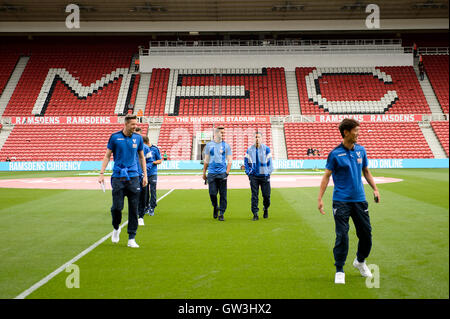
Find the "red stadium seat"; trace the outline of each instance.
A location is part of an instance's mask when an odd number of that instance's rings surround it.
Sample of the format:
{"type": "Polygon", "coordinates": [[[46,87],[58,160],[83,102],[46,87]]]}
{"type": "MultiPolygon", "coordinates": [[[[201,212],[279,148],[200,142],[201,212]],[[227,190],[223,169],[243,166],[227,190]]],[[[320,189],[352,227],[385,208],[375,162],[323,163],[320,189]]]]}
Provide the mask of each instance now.
{"type": "Polygon", "coordinates": [[[449,122],[447,121],[432,121],[431,124],[434,131],[443,148],[447,155],[448,158],[449,154],[449,122]]]}
{"type": "MultiPolygon", "coordinates": [[[[17,161],[50,161],[54,160],[69,161],[99,161],[103,159],[109,137],[113,133],[122,129],[124,124],[109,124],[105,125],[97,124],[86,125],[68,124],[47,124],[43,125],[33,124],[31,125],[16,125],[3,146],[0,151],[0,161],[4,161],[8,157],[15,157],[17,161]]],[[[147,134],[148,124],[139,124],[143,131],[144,136],[147,134]]]]}
{"type": "Polygon", "coordinates": [[[329,102],[338,101],[348,105],[339,112],[332,112],[321,107],[313,102],[308,95],[307,82],[307,77],[317,69],[315,68],[307,68],[301,67],[296,68],[296,74],[301,111],[304,115],[333,113],[336,114],[348,114],[352,113],[365,114],[376,113],[374,112],[357,109],[355,105],[352,101],[358,101],[358,104],[364,104],[364,101],[380,101],[388,91],[395,91],[398,98],[393,105],[380,113],[395,114],[432,114],[416,76],[413,67],[403,67],[376,67],[375,69],[386,74],[391,78],[391,82],[385,83],[371,74],[363,74],[358,71],[358,68],[348,68],[340,73],[336,73],[332,70],[317,79],[314,88],[320,90],[321,96],[329,102]]]}
{"type": "MultiPolygon", "coordinates": [[[[131,57],[136,48],[129,46],[120,47],[116,45],[116,49],[101,44],[76,48],[71,45],[62,45],[49,51],[44,45],[34,47],[30,58],[26,67],[5,111],[3,116],[32,116],[32,111],[50,69],[64,69],[83,85],[88,86],[110,73],[118,68],[129,68],[131,57]]],[[[45,113],[46,116],[84,115],[114,115],[115,108],[122,80],[119,76],[117,80],[111,79],[96,92],[84,99],[79,98],[62,82],[58,80],[54,85],[45,113]]],[[[2,78],[0,75],[0,88],[2,78]]]]}
{"type": "MultiPolygon", "coordinates": [[[[243,86],[248,93],[248,97],[237,97],[229,98],[225,97],[217,98],[200,97],[186,98],[180,98],[179,104],[178,115],[184,116],[209,115],[213,115],[213,108],[215,109],[214,114],[231,115],[237,114],[244,115],[289,115],[284,68],[265,68],[267,74],[224,74],[220,76],[209,75],[201,76],[191,75],[182,77],[181,87],[206,86],[212,85],[231,86],[243,86]]],[[[156,68],[152,70],[152,74],[147,101],[145,116],[159,116],[172,115],[165,112],[166,100],[169,82],[170,70],[156,68]]],[[[174,99],[171,103],[175,103],[174,99]]]]}
{"type": "Polygon", "coordinates": [[[430,81],[435,94],[439,102],[444,113],[449,114],[449,55],[423,55],[423,61],[425,70],[430,81]]]}
{"type": "Polygon", "coordinates": [[[10,50],[6,48],[2,48],[0,51],[0,96],[1,96],[6,85],[10,77],[19,58],[19,54],[18,52],[10,51],[10,50]]]}
{"type": "MultiPolygon", "coordinates": [[[[360,133],[358,143],[365,147],[369,158],[434,158],[433,154],[430,149],[420,129],[418,123],[375,123],[361,122],[360,133]]],[[[284,123],[285,134],[288,159],[326,159],[330,151],[336,147],[342,140],[338,127],[338,123],[284,123]],[[307,156],[307,148],[320,149],[320,156],[307,156]]]]}

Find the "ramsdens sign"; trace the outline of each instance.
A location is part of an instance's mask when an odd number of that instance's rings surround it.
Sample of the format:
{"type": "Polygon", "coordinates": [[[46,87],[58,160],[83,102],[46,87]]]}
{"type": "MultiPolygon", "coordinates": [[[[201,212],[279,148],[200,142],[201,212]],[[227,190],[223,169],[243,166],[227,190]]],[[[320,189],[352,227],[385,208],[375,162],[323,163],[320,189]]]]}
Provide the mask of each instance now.
{"type": "Polygon", "coordinates": [[[346,118],[351,118],[356,120],[360,122],[415,122],[422,121],[422,115],[412,114],[389,114],[375,115],[377,114],[368,115],[356,114],[344,115],[319,115],[315,116],[315,122],[340,122],[346,118]]]}
{"type": "Polygon", "coordinates": [[[69,116],[41,117],[30,116],[26,117],[11,117],[12,124],[114,124],[118,123],[118,117],[113,117],[91,116],[69,116]]]}

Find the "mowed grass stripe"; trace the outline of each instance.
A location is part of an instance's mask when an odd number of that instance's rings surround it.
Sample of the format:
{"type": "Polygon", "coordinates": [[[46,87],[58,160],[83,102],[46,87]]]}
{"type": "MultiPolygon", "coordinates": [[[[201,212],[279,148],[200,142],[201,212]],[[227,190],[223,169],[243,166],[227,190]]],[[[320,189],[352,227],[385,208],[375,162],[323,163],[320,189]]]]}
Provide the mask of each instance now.
{"type": "MultiPolygon", "coordinates": [[[[65,284],[66,274],[61,274],[32,294],[31,298],[125,298],[331,298],[342,298],[342,289],[334,287],[334,273],[333,262],[328,243],[318,236],[303,219],[302,214],[316,213],[299,209],[303,206],[293,206],[284,200],[286,189],[275,189],[272,194],[273,203],[269,219],[252,222],[250,213],[249,190],[228,190],[229,205],[224,222],[213,220],[207,190],[178,190],[170,195],[170,200],[158,203],[158,213],[153,217],[146,217],[146,225],[138,230],[137,240],[141,248],[134,250],[126,248],[126,233],[122,237],[118,247],[107,241],[77,263],[80,268],[80,289],[66,289],[65,284]]],[[[366,287],[363,293],[349,288],[364,286],[364,280],[354,273],[355,278],[347,287],[347,297],[354,298],[373,297],[366,287]]],[[[313,188],[307,192],[317,192],[313,188]]]]}
{"type": "MultiPolygon", "coordinates": [[[[337,287],[333,284],[334,272],[332,250],[334,243],[334,224],[331,207],[331,186],[324,197],[327,216],[320,216],[316,207],[318,188],[273,189],[271,213],[269,220],[251,221],[250,206],[250,190],[229,190],[229,206],[224,224],[214,221],[207,191],[176,190],[158,204],[158,213],[152,217],[145,216],[146,226],[138,230],[137,240],[142,248],[132,250],[126,247],[126,229],[122,232],[120,245],[114,245],[108,240],[77,262],[80,267],[80,289],[69,289],[64,285],[68,273],[62,273],[29,297],[34,298],[448,298],[448,169],[430,169],[396,170],[372,170],[375,176],[403,178],[405,182],[379,185],[383,200],[379,205],[373,204],[371,188],[365,186],[374,232],[374,246],[367,263],[379,264],[381,275],[381,289],[366,289],[365,281],[351,265],[356,251],[357,240],[352,222],[350,222],[350,247],[346,268],[346,285],[337,287]]],[[[26,258],[10,259],[4,268],[21,267],[22,272],[9,279],[0,268],[0,286],[5,280],[11,287],[48,261],[45,245],[34,245],[34,251],[30,248],[27,268],[20,265],[26,258]]],[[[100,221],[106,230],[77,251],[73,250],[68,257],[46,270],[41,270],[38,277],[9,297],[13,297],[77,254],[111,230],[109,210],[112,198],[109,192],[100,221]]],[[[17,228],[14,217],[6,225],[21,237],[34,226],[17,228]]],[[[56,220],[51,233],[74,227],[71,223],[59,225],[56,220]]],[[[80,228],[83,222],[82,215],[72,222],[80,228]]],[[[68,237],[58,245],[70,246],[72,238],[68,237]]],[[[102,192],[85,191],[96,195],[100,202],[102,192]]],[[[80,202],[80,197],[75,197],[69,203],[80,202]]],[[[14,250],[21,250],[23,245],[17,245],[14,250]]],[[[0,188],[0,196],[6,194],[0,188]]],[[[77,215],[77,207],[71,213],[77,215]]],[[[35,207],[40,202],[31,202],[35,207]]],[[[0,222],[4,214],[1,209],[0,222]]]]}
{"type": "Polygon", "coordinates": [[[449,205],[449,169],[403,169],[401,170],[374,170],[374,175],[404,179],[400,186],[395,183],[380,184],[379,187],[384,190],[388,190],[410,199],[423,201],[444,208],[448,209],[449,205]]]}
{"type": "MultiPolygon", "coordinates": [[[[393,192],[387,189],[387,185],[379,185],[383,195],[383,205],[378,206],[372,203],[371,215],[374,231],[374,240],[373,253],[370,260],[379,265],[380,269],[382,289],[377,290],[381,298],[449,298],[449,247],[448,242],[449,234],[448,203],[436,204],[432,199],[430,204],[420,198],[416,200],[408,196],[399,195],[398,191],[393,192]]],[[[440,196],[445,196],[446,189],[435,190],[440,196]]]]}
{"type": "MultiPolygon", "coordinates": [[[[367,263],[379,265],[381,289],[361,289],[361,293],[369,290],[378,298],[448,298],[448,277],[449,273],[448,264],[448,238],[449,234],[448,209],[420,200],[414,200],[407,196],[402,196],[385,188],[394,184],[382,184],[378,186],[381,192],[382,203],[375,204],[371,198],[372,192],[369,186],[366,186],[366,196],[369,200],[369,210],[373,232],[373,247],[367,263]]],[[[326,192],[325,209],[327,215],[323,216],[312,214],[306,214],[302,216],[316,232],[323,234],[323,239],[327,238],[329,253],[331,259],[334,242],[334,224],[331,207],[332,203],[330,199],[332,188],[326,192]]],[[[353,223],[350,219],[350,246],[345,268],[347,287],[357,272],[351,265],[357,251],[357,239],[353,223]]],[[[445,197],[446,189],[436,191],[445,197]]],[[[400,187],[402,183],[394,183],[400,187]]],[[[290,190],[285,191],[287,197],[290,190]]],[[[317,195],[313,192],[314,200],[317,195]]],[[[303,196],[310,194],[306,192],[303,196]]]]}
{"type": "MultiPolygon", "coordinates": [[[[0,239],[3,244],[0,248],[0,255],[2,259],[0,266],[0,298],[13,298],[69,260],[112,230],[110,213],[111,201],[111,190],[105,193],[101,191],[59,190],[5,189],[0,189],[0,197],[8,199],[8,205],[3,205],[3,199],[0,208],[0,239]]],[[[125,201],[124,216],[123,222],[127,219],[127,204],[125,201]]],[[[163,191],[158,193],[161,197],[166,191],[163,191]]]]}

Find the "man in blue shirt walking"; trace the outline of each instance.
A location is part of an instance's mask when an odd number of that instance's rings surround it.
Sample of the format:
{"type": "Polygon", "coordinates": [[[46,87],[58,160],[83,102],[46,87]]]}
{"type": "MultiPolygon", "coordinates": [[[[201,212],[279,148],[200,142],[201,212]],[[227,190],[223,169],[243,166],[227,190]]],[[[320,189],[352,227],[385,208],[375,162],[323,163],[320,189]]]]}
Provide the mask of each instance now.
{"type": "Polygon", "coordinates": [[[224,127],[219,127],[214,130],[214,140],[207,144],[204,149],[205,154],[204,158],[203,179],[208,182],[208,185],[210,197],[213,208],[213,217],[218,219],[220,221],[224,221],[224,214],[227,207],[227,180],[232,164],[232,152],[230,147],[227,143],[223,141],[224,131],[224,127]],[[217,196],[218,192],[220,195],[220,208],[218,205],[217,196]],[[208,171],[208,175],[206,175],[206,171],[208,171]]]}
{"type": "Polygon", "coordinates": [[[144,216],[147,212],[150,216],[154,216],[154,210],[157,205],[156,200],[157,168],[157,166],[162,162],[160,153],[158,148],[154,145],[150,145],[150,142],[148,136],[143,136],[144,146],[144,156],[146,161],[146,165],[148,180],[147,186],[142,188],[140,199],[139,208],[139,215],[138,222],[139,226],[144,226],[144,216]],[[149,194],[150,196],[150,202],[149,199],[149,194]]]}
{"type": "Polygon", "coordinates": [[[333,198],[333,212],[335,223],[336,240],[333,251],[336,269],[335,284],[345,284],[345,274],[343,268],[347,257],[349,245],[348,243],[349,219],[351,217],[355,226],[357,236],[359,240],[356,257],[352,265],[358,269],[363,277],[373,277],[364,260],[369,256],[372,244],[371,226],[366,198],[361,176],[361,171],[373,191],[375,202],[379,202],[380,196],[373,177],[368,168],[368,162],[366,152],[364,147],[356,143],[359,135],[359,122],[352,119],[344,119],[338,126],[343,139],[342,143],[329,153],[325,172],[321,182],[318,200],[318,208],[321,214],[325,215],[322,198],[329,183],[330,176],[332,176],[334,185],[333,198]]]}
{"type": "Polygon", "coordinates": [[[147,208],[148,214],[153,217],[157,203],[157,197],[156,193],[157,181],[157,165],[161,164],[162,160],[160,152],[158,147],[150,143],[148,136],[147,138],[144,138],[144,143],[147,148],[144,151],[144,155],[146,159],[147,171],[150,193],[150,200],[149,205],[147,208]]]}
{"type": "MultiPolygon", "coordinates": [[[[143,179],[144,173],[140,165],[138,165],[139,182],[140,182],[141,187],[140,196],[139,194],[138,213],[138,225],[140,226],[144,226],[144,219],[140,217],[143,216],[145,213],[146,206],[148,205],[148,189],[149,185],[143,186],[142,181],[143,183],[143,179]]],[[[142,136],[142,130],[140,127],[136,127],[135,132],[137,134],[141,135],[144,140],[145,136],[142,136]]],[[[146,149],[145,140],[144,143],[143,147],[144,155],[145,156],[146,149]]],[[[136,159],[139,163],[139,156],[137,152],[136,155],[136,159]]]]}
{"type": "Polygon", "coordinates": [[[104,183],[104,172],[110,160],[111,154],[114,156],[114,162],[113,173],[111,179],[113,204],[111,208],[113,231],[111,239],[113,243],[118,243],[120,238],[120,226],[125,195],[128,199],[128,232],[129,238],[128,243],[128,247],[137,248],[139,247],[135,240],[136,233],[138,226],[138,205],[141,186],[139,180],[139,176],[138,165],[140,165],[144,173],[142,183],[143,187],[147,185],[147,174],[143,149],[143,138],[138,134],[134,133],[137,123],[137,119],[135,115],[126,115],[125,120],[124,129],[112,134],[109,139],[105,156],[103,160],[98,183],[104,183]],[[140,155],[138,162],[136,154],[140,155]]]}
{"type": "Polygon", "coordinates": [[[272,154],[269,147],[261,143],[262,139],[262,134],[256,131],[255,136],[255,144],[249,147],[244,158],[245,171],[249,178],[252,196],[251,197],[251,210],[253,214],[253,220],[255,221],[259,219],[258,212],[259,212],[258,203],[258,196],[260,186],[262,191],[264,212],[263,217],[268,219],[268,209],[270,205],[270,195],[271,191],[270,180],[270,175],[273,170],[272,154]]]}

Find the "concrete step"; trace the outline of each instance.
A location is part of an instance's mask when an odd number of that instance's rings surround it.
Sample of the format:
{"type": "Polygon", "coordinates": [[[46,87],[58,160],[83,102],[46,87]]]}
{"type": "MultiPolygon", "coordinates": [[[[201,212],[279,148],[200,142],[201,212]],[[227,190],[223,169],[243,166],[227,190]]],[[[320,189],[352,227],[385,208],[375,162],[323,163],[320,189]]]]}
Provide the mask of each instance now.
{"type": "Polygon", "coordinates": [[[142,110],[144,115],[145,113],[145,109],[147,101],[148,93],[149,86],[151,77],[151,73],[141,73],[140,80],[136,97],[135,104],[134,112],[135,114],[140,110],[142,110]]]}
{"type": "Polygon", "coordinates": [[[421,123],[419,125],[426,140],[435,158],[447,158],[447,156],[431,126],[430,123],[421,123]]]}
{"type": "Polygon", "coordinates": [[[297,83],[296,76],[294,71],[286,71],[285,74],[286,81],[286,85],[288,101],[289,111],[291,115],[297,115],[301,114],[301,111],[299,101],[297,83]]]}
{"type": "Polygon", "coordinates": [[[147,134],[149,138],[151,144],[156,145],[158,144],[159,136],[161,125],[162,124],[150,124],[148,129],[148,133],[147,134]]]}
{"type": "Polygon", "coordinates": [[[284,127],[283,125],[276,124],[272,124],[271,131],[272,129],[272,135],[273,151],[272,149],[273,154],[273,158],[277,160],[282,159],[287,159],[287,153],[285,140],[284,127]]]}
{"type": "Polygon", "coordinates": [[[8,138],[14,127],[14,125],[3,125],[1,130],[0,133],[0,151],[8,138]]]}

